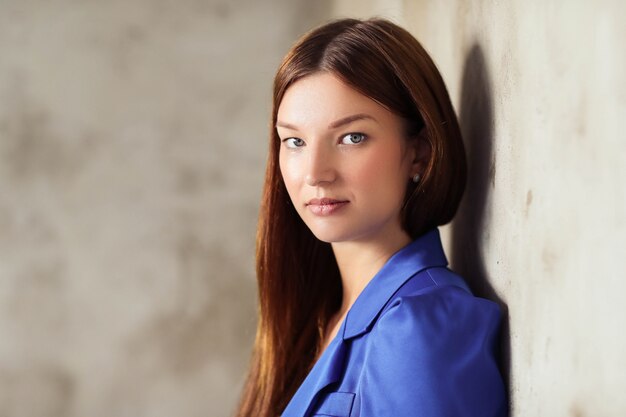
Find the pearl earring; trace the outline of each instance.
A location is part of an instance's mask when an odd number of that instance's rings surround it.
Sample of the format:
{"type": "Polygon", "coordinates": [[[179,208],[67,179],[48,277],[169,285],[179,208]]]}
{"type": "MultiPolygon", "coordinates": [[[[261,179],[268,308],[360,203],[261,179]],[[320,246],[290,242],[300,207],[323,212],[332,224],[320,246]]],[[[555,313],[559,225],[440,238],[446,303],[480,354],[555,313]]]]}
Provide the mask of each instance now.
{"type": "Polygon", "coordinates": [[[420,179],[421,178],[419,173],[418,173],[414,175],[412,179],[414,183],[418,183],[420,179]]]}

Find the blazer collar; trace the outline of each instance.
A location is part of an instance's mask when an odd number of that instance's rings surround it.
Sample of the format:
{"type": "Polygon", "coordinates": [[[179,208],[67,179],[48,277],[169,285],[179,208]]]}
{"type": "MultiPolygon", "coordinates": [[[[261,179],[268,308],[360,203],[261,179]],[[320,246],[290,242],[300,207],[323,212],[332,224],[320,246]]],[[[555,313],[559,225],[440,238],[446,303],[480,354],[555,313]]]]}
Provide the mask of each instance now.
{"type": "Polygon", "coordinates": [[[448,263],[442,247],[439,230],[435,228],[424,234],[394,254],[370,281],[353,304],[346,317],[343,335],[344,340],[355,337],[368,331],[370,327],[384,307],[394,294],[407,280],[420,271],[430,267],[439,266],[447,266],[448,263]]]}

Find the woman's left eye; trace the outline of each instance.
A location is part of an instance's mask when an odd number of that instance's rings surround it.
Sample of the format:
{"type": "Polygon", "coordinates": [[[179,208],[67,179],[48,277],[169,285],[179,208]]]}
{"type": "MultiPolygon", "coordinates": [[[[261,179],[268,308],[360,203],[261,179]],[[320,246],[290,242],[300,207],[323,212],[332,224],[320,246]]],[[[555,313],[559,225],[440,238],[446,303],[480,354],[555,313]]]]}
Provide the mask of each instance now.
{"type": "Polygon", "coordinates": [[[358,144],[362,142],[366,139],[366,135],[362,133],[351,133],[344,135],[341,139],[341,143],[344,144],[351,145],[358,144]]]}

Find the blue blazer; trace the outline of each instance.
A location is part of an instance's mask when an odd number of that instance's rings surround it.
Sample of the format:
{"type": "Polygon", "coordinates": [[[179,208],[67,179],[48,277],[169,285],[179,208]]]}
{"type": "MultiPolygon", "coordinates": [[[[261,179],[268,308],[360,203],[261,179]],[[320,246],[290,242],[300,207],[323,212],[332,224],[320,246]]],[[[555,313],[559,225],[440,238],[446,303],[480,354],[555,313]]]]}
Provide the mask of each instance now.
{"type": "Polygon", "coordinates": [[[448,270],[438,230],[434,229],[420,237],[392,256],[361,293],[349,311],[336,336],[316,363],[283,412],[282,417],[334,416],[339,417],[425,417],[464,416],[481,417],[506,416],[508,411],[504,385],[494,356],[500,319],[500,311],[496,303],[473,296],[462,278],[448,270]]]}

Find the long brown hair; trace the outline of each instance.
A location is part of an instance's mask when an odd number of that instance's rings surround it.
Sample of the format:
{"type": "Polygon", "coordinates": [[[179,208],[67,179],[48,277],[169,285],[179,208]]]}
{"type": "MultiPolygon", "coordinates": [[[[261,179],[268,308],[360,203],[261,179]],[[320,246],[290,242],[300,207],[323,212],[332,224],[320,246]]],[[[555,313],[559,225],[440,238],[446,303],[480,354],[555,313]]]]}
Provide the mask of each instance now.
{"type": "Polygon", "coordinates": [[[446,87],[434,63],[418,41],[407,31],[384,19],[357,20],[341,19],[324,25],[305,34],[290,50],[279,67],[274,82],[273,107],[270,134],[270,148],[261,205],[257,236],[257,275],[259,290],[259,320],[250,370],[237,413],[238,417],[274,417],[281,413],[309,371],[320,348],[321,333],[332,315],[340,306],[342,293],[339,271],[330,245],[315,238],[300,218],[290,201],[283,181],[278,162],[280,141],[275,127],[278,108],[287,89],[295,82],[305,76],[322,71],[330,72],[358,91],[405,119],[408,128],[407,137],[422,136],[430,143],[431,157],[417,186],[409,180],[402,215],[403,227],[414,238],[432,228],[449,222],[455,214],[465,186],[466,168],[465,155],[458,123],[446,87]]]}

